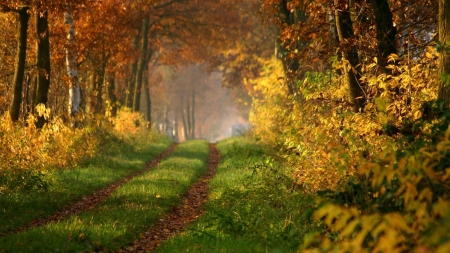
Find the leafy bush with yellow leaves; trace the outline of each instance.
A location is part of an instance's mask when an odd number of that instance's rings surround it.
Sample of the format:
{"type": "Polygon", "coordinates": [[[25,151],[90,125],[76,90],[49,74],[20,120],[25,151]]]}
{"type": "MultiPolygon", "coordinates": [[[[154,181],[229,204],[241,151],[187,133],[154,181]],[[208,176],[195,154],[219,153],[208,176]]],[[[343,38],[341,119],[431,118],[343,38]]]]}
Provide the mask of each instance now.
{"type": "Polygon", "coordinates": [[[15,189],[45,189],[46,185],[45,179],[52,169],[67,168],[75,165],[80,161],[94,155],[100,139],[93,133],[91,128],[73,129],[66,126],[60,118],[55,118],[50,121],[41,129],[35,128],[35,116],[30,115],[25,126],[19,123],[13,123],[10,119],[9,115],[3,115],[0,119],[0,190],[3,191],[15,189]]]}
{"type": "Polygon", "coordinates": [[[366,104],[364,111],[355,113],[345,99],[347,92],[342,76],[332,72],[320,73],[305,73],[304,78],[297,83],[300,94],[295,97],[288,97],[281,63],[274,60],[267,62],[267,67],[258,80],[254,80],[253,109],[251,116],[255,137],[278,148],[286,160],[296,168],[292,176],[303,190],[318,195],[318,207],[314,215],[320,227],[305,238],[301,249],[308,252],[450,252],[450,205],[448,191],[450,187],[450,173],[449,134],[450,113],[445,110],[443,101],[436,101],[437,81],[435,56],[412,60],[391,56],[391,74],[377,74],[376,63],[362,65],[362,80],[366,85],[366,104]]]}
{"type": "Polygon", "coordinates": [[[0,117],[0,194],[13,190],[46,190],[51,180],[51,172],[56,169],[62,169],[71,168],[101,152],[107,152],[112,141],[132,141],[136,139],[148,140],[150,138],[154,138],[145,127],[145,124],[138,113],[132,113],[128,110],[121,110],[116,118],[106,118],[99,116],[85,122],[83,127],[73,128],[68,126],[58,117],[50,118],[50,110],[39,105],[37,112],[49,120],[42,129],[36,129],[35,124],[37,115],[30,115],[26,122],[13,123],[7,114],[0,117]]]}
{"type": "MultiPolygon", "coordinates": [[[[441,113],[439,121],[434,123],[430,134],[421,134],[409,148],[386,154],[374,162],[368,162],[363,165],[359,166],[356,176],[358,180],[348,183],[338,191],[326,191],[319,193],[322,197],[321,206],[314,214],[315,218],[323,223],[326,229],[325,233],[315,232],[305,238],[303,249],[308,252],[450,252],[450,127],[450,111],[441,113]]],[[[431,123],[423,120],[422,127],[431,123]]]]}

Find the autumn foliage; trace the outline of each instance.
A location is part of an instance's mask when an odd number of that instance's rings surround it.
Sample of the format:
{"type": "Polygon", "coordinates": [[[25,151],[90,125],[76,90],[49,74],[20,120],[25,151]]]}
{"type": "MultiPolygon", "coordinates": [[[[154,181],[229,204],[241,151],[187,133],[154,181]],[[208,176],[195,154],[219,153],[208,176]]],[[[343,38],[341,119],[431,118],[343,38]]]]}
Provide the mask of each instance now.
{"type": "Polygon", "coordinates": [[[403,10],[400,1],[267,1],[261,6],[266,19],[277,27],[280,52],[277,58],[261,59],[265,67],[258,78],[247,80],[254,90],[249,91],[253,99],[251,118],[256,138],[280,149],[285,160],[296,169],[290,175],[301,190],[316,196],[315,212],[311,221],[317,224],[318,229],[302,239],[301,251],[310,252],[444,252],[449,251],[448,237],[450,197],[447,192],[449,185],[448,142],[450,117],[446,100],[438,100],[438,89],[442,76],[438,69],[438,61],[446,47],[432,38],[438,23],[428,14],[437,12],[437,5],[427,1],[418,1],[403,10]],[[382,2],[388,6],[392,16],[386,16],[373,6],[382,2]],[[422,14],[414,23],[411,19],[422,7],[422,14]],[[353,80],[362,93],[355,97],[353,80]],[[385,38],[395,38],[388,43],[385,38]],[[424,8],[431,12],[423,13],[424,8]]]}

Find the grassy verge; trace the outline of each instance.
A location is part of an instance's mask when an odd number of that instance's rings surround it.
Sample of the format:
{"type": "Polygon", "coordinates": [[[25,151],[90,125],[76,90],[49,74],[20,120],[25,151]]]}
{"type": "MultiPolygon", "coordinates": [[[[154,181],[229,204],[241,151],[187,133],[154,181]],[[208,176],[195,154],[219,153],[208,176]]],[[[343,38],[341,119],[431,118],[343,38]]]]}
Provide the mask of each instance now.
{"type": "Polygon", "coordinates": [[[268,153],[266,149],[248,140],[240,139],[231,139],[219,143],[218,147],[223,157],[215,177],[210,183],[211,189],[209,200],[206,204],[205,209],[206,213],[183,233],[167,241],[156,252],[227,252],[296,252],[300,242],[313,223],[310,223],[311,211],[309,207],[311,200],[291,189],[292,183],[285,175],[288,171],[264,154],[268,153]]]}
{"type": "Polygon", "coordinates": [[[196,181],[207,168],[208,144],[202,141],[193,141],[178,145],[176,150],[159,165],[148,172],[135,178],[119,188],[104,202],[96,208],[64,221],[53,223],[43,227],[32,229],[26,232],[6,237],[0,238],[1,251],[6,252],[74,252],[97,251],[112,251],[117,250],[135,239],[174,205],[178,203],[191,184],[196,181]]]}
{"type": "Polygon", "coordinates": [[[84,196],[118,181],[122,178],[135,172],[144,169],[144,163],[150,160],[169,147],[171,143],[168,139],[158,136],[149,136],[149,140],[123,142],[117,140],[111,140],[98,154],[94,159],[83,161],[80,165],[73,169],[53,170],[40,175],[36,180],[44,180],[47,187],[47,191],[38,191],[34,190],[24,191],[11,191],[0,195],[0,234],[22,227],[29,223],[34,219],[45,218],[59,210],[63,207],[79,200],[84,196]]]}

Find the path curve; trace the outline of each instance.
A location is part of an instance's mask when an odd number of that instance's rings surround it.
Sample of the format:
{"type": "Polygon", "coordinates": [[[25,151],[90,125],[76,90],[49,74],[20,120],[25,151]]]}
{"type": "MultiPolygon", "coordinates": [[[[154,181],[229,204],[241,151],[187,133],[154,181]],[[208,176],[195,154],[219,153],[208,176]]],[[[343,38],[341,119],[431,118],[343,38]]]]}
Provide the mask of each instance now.
{"type": "Polygon", "coordinates": [[[119,250],[118,253],[133,252],[148,252],[157,248],[160,244],[181,231],[190,223],[198,218],[204,212],[202,208],[204,203],[207,199],[208,189],[209,191],[208,183],[214,176],[220,160],[220,154],[215,144],[209,144],[210,153],[208,159],[208,170],[198,181],[191,186],[182,202],[177,206],[171,209],[171,212],[158,221],[152,229],[140,235],[139,239],[135,241],[130,245],[119,250]]]}
{"type": "Polygon", "coordinates": [[[103,188],[92,193],[91,195],[85,196],[79,201],[73,204],[69,205],[65,207],[61,210],[49,217],[40,219],[33,220],[32,222],[25,226],[5,233],[0,233],[0,237],[2,237],[13,234],[26,231],[32,228],[43,226],[52,222],[60,221],[69,217],[91,209],[95,207],[103,201],[113,193],[116,189],[129,181],[134,178],[148,171],[158,165],[163,159],[174,151],[178,144],[176,142],[168,149],[164,151],[152,160],[145,165],[146,167],[145,169],[134,173],[121,179],[120,181],[113,183],[105,188],[103,188]]]}

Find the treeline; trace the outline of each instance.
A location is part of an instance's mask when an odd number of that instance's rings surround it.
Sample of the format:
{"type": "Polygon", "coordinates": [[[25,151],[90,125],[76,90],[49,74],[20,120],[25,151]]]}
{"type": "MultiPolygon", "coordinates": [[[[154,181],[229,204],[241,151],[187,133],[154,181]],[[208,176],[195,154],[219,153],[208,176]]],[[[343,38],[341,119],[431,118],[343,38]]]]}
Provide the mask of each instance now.
{"type": "MultiPolygon", "coordinates": [[[[155,70],[151,69],[152,65],[166,65],[174,67],[199,62],[214,58],[218,59],[225,50],[234,46],[231,41],[238,37],[248,27],[241,22],[240,10],[233,1],[211,1],[204,3],[197,1],[115,1],[87,1],[83,0],[63,1],[9,1],[0,4],[1,44],[0,71],[0,112],[8,112],[13,122],[26,118],[29,113],[38,113],[34,110],[39,103],[51,109],[52,115],[61,117],[68,122],[81,111],[85,115],[115,115],[118,108],[127,107],[134,112],[147,112],[145,116],[147,121],[151,121],[151,104],[149,92],[149,78],[155,70]]],[[[39,128],[43,126],[45,119],[41,117],[36,124],[39,128]]],[[[211,61],[211,68],[215,69],[218,64],[211,61]]]]}
{"type": "Polygon", "coordinates": [[[296,182],[292,189],[311,194],[317,201],[310,205],[315,211],[310,220],[315,228],[305,237],[299,247],[306,252],[397,252],[408,251],[444,252],[449,249],[448,238],[450,197],[447,190],[449,186],[448,149],[450,116],[448,92],[449,88],[448,41],[449,1],[336,0],[310,1],[266,0],[260,8],[265,21],[271,24],[277,35],[276,57],[260,58],[263,69],[258,76],[245,80],[253,103],[250,116],[256,138],[278,148],[282,155],[272,159],[282,159],[294,168],[294,172],[287,172],[296,182]]]}

